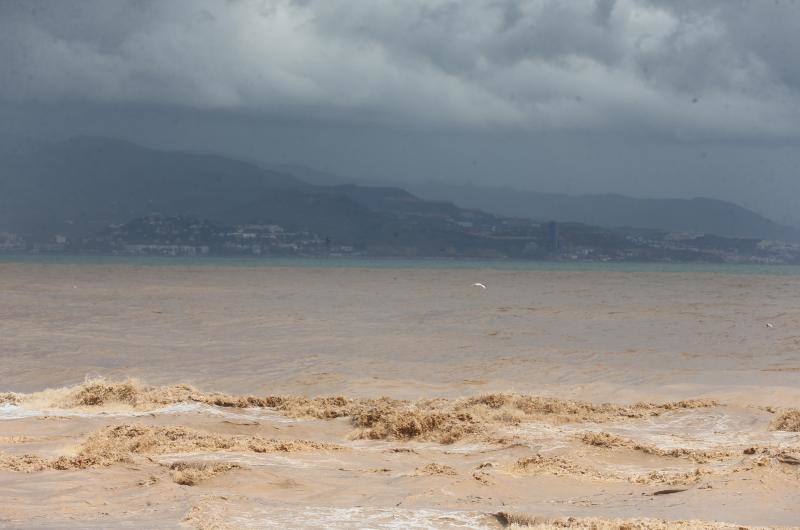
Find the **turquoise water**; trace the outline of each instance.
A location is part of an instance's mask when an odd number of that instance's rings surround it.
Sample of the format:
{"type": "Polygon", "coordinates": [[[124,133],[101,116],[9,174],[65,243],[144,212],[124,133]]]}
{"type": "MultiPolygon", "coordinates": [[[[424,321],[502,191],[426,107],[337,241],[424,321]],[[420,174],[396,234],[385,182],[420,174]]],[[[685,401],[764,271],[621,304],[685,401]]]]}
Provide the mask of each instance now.
{"type": "Polygon", "coordinates": [[[625,272],[665,272],[678,273],[695,272],[755,275],[800,275],[800,266],[780,265],[686,263],[586,262],[526,261],[502,260],[437,259],[318,258],[253,258],[231,257],[164,257],[130,256],[64,255],[0,255],[0,263],[62,264],[69,265],[92,264],[111,265],[120,264],[138,266],[290,267],[405,269],[488,269],[518,271],[592,271],[625,272]]]}

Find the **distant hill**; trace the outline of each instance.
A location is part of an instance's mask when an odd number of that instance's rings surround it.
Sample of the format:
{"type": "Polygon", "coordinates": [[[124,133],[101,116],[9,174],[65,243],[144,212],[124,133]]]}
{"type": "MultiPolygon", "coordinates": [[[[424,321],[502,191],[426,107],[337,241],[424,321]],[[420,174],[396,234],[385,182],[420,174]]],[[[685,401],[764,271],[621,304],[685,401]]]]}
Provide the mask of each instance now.
{"type": "MultiPolygon", "coordinates": [[[[631,228],[704,233],[727,237],[732,237],[800,241],[800,229],[779,224],[755,212],[730,202],[707,198],[681,199],[659,199],[635,198],[617,194],[575,195],[541,193],[504,187],[490,187],[418,181],[413,180],[401,185],[408,191],[423,199],[450,201],[459,207],[477,209],[497,215],[526,218],[542,221],[574,222],[609,228],[631,228]]],[[[314,184],[377,186],[381,185],[299,165],[270,166],[314,184]]]]}
{"type": "Polygon", "coordinates": [[[267,190],[299,188],[304,184],[292,176],[264,170],[254,165],[217,156],[158,151],[122,141],[91,138],[78,138],[47,145],[28,153],[3,156],[0,160],[0,227],[31,235],[50,233],[57,229],[66,234],[83,233],[100,228],[110,223],[124,222],[153,211],[191,213],[206,217],[227,210],[267,190]]]}
{"type": "Polygon", "coordinates": [[[771,263],[800,262],[800,247],[759,244],[761,238],[782,239],[796,238],[798,233],[730,203],[711,200],[643,200],[611,195],[574,197],[486,188],[416,185],[409,191],[400,187],[365,185],[323,173],[304,172],[301,178],[286,172],[216,155],[155,150],[124,141],[96,138],[78,138],[63,142],[25,145],[0,153],[0,248],[52,251],[125,251],[125,245],[144,242],[200,242],[219,253],[246,252],[253,248],[237,235],[246,232],[277,252],[283,252],[279,244],[262,234],[267,226],[280,225],[280,233],[301,252],[324,254],[330,249],[344,249],[354,255],[423,257],[427,256],[536,259],[685,261],[692,260],[771,263]],[[673,237],[667,230],[701,232],[750,238],[673,237]],[[561,220],[557,227],[530,220],[561,220]],[[308,176],[328,186],[305,182],[308,176]]]}
{"type": "Polygon", "coordinates": [[[315,186],[285,173],[216,155],[155,150],[124,141],[101,138],[77,138],[62,142],[42,145],[29,151],[0,155],[0,231],[14,232],[32,240],[46,240],[59,233],[71,238],[92,236],[113,224],[121,224],[152,214],[189,216],[225,225],[275,223],[292,230],[307,230],[344,244],[393,246],[407,252],[418,249],[429,253],[454,244],[460,248],[478,245],[476,238],[453,230],[453,217],[487,215],[464,210],[444,201],[426,201],[398,188],[355,186],[315,186]]]}
{"type": "Polygon", "coordinates": [[[424,183],[410,183],[407,189],[423,198],[432,199],[446,198],[461,207],[476,208],[499,215],[566,222],[576,222],[609,228],[646,228],[670,231],[697,232],[729,237],[787,240],[800,241],[800,229],[780,225],[748,209],[726,201],[706,198],[684,199],[642,199],[613,194],[595,195],[574,195],[540,193],[513,189],[424,183]]]}
{"type": "Polygon", "coordinates": [[[341,175],[327,171],[323,171],[299,164],[266,164],[264,167],[274,171],[292,175],[310,184],[325,186],[353,184],[353,185],[372,186],[384,186],[387,184],[382,184],[352,177],[341,175]]]}

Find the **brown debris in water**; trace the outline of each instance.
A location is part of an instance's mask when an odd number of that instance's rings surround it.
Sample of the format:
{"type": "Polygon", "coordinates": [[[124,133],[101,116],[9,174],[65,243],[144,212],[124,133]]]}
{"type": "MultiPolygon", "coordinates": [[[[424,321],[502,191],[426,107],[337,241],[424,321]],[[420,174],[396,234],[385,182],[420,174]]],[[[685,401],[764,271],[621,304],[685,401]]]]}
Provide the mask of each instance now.
{"type": "Polygon", "coordinates": [[[595,404],[588,402],[547,397],[510,394],[486,394],[477,397],[457,400],[455,408],[473,410],[481,407],[495,412],[489,416],[512,424],[516,418],[517,420],[545,417],[556,417],[566,421],[595,421],[617,417],[634,418],[659,415],[664,412],[673,410],[712,407],[718,405],[716,401],[707,399],[697,400],[688,400],[658,404],[641,402],[630,406],[615,405],[607,403],[595,404]]]}
{"type": "Polygon", "coordinates": [[[434,463],[430,463],[415,469],[415,475],[419,476],[426,475],[457,475],[457,471],[451,466],[442,464],[434,463]]]}
{"type": "Polygon", "coordinates": [[[800,466],[800,453],[793,454],[787,451],[782,451],[777,454],[775,458],[781,463],[791,465],[800,466]]]}
{"type": "Polygon", "coordinates": [[[188,385],[178,385],[159,387],[144,386],[133,379],[121,382],[107,382],[103,380],[93,380],[73,388],[59,405],[63,408],[68,408],[92,406],[100,406],[108,404],[122,404],[141,409],[156,406],[164,406],[181,402],[193,401],[195,396],[200,395],[199,391],[188,385]]]}
{"type": "Polygon", "coordinates": [[[688,458],[700,463],[704,463],[714,460],[720,460],[734,456],[736,453],[729,451],[707,451],[684,448],[662,449],[655,446],[620,437],[606,432],[587,432],[580,436],[580,440],[587,445],[606,448],[625,448],[656,456],[681,458],[682,457],[688,458]]]}
{"type": "Polygon", "coordinates": [[[400,453],[417,454],[417,451],[413,449],[409,448],[398,447],[396,448],[391,448],[386,450],[385,452],[397,454],[400,453]]]}
{"type": "MultiPolygon", "coordinates": [[[[713,400],[689,400],[659,404],[639,403],[628,406],[601,404],[547,397],[496,393],[461,399],[436,399],[411,402],[383,397],[374,399],[351,399],[341,396],[311,398],[292,396],[234,396],[218,393],[203,393],[188,385],[177,385],[160,387],[146,386],[134,380],[119,382],[94,380],[75,387],[41,393],[56,400],[53,406],[64,408],[91,407],[120,404],[142,410],[184,402],[197,402],[220,407],[246,408],[253,407],[274,409],[289,417],[327,419],[348,417],[356,430],[354,437],[371,439],[430,440],[448,444],[469,436],[483,434],[488,425],[514,425],[527,421],[548,421],[558,423],[588,421],[605,421],[622,418],[638,418],[658,415],[671,410],[716,406],[713,400]]],[[[34,395],[7,397],[23,402],[34,395]]]]}
{"type": "Polygon", "coordinates": [[[585,444],[604,448],[627,447],[631,447],[632,441],[628,440],[606,432],[588,432],[581,435],[580,440],[585,444]]]}
{"type": "Polygon", "coordinates": [[[169,467],[172,479],[177,484],[189,486],[194,486],[204,481],[234,469],[240,468],[239,464],[223,462],[187,462],[182,461],[172,463],[169,467]]]}
{"type": "MultiPolygon", "coordinates": [[[[601,421],[617,418],[636,418],[658,415],[668,410],[716,406],[716,402],[709,400],[693,400],[660,404],[640,403],[629,407],[607,404],[596,405],[592,403],[541,397],[510,394],[489,394],[476,397],[453,400],[444,399],[422,400],[413,403],[389,399],[345,401],[336,409],[335,416],[350,416],[353,424],[358,430],[355,437],[373,439],[423,439],[448,444],[466,437],[483,434],[489,425],[516,425],[526,421],[552,421],[557,423],[575,421],[601,421]]],[[[329,417],[331,410],[329,402],[322,401],[322,415],[316,407],[322,397],[315,400],[303,400],[301,406],[291,405],[290,411],[304,410],[315,417],[329,417]]]]}
{"type": "Polygon", "coordinates": [[[215,394],[193,398],[208,404],[227,407],[247,407],[252,406],[273,408],[291,417],[309,417],[323,419],[350,417],[352,424],[359,430],[353,435],[358,438],[407,440],[414,439],[431,440],[447,444],[484,431],[486,426],[491,424],[514,425],[524,421],[549,419],[557,422],[599,420],[620,417],[634,418],[655,415],[667,410],[715,405],[710,401],[691,401],[661,404],[638,404],[630,407],[605,404],[599,405],[583,402],[540,397],[508,394],[492,394],[456,400],[438,399],[411,402],[387,398],[369,399],[350,399],[339,396],[311,398],[270,396],[265,398],[228,396],[215,394]]]}
{"type": "Polygon", "coordinates": [[[354,436],[365,439],[396,439],[405,440],[416,439],[431,440],[446,444],[453,443],[467,436],[480,432],[482,428],[478,421],[467,413],[456,413],[451,411],[421,410],[414,406],[395,407],[391,406],[378,406],[362,410],[353,415],[351,420],[354,426],[360,429],[354,436]]]}
{"type": "Polygon", "coordinates": [[[597,469],[562,457],[537,454],[520,459],[514,464],[512,470],[517,473],[534,474],[547,474],[559,476],[585,477],[598,480],[613,481],[626,481],[638,484],[649,485],[653,484],[664,485],[687,485],[696,483],[706,476],[712,474],[711,470],[704,468],[699,468],[684,472],[670,472],[654,471],[644,475],[632,475],[615,473],[597,469]]]}
{"type": "Polygon", "coordinates": [[[0,452],[0,470],[28,473],[42,471],[51,467],[51,462],[48,460],[35,455],[26,454],[22,455],[11,455],[6,453],[0,452]]]}
{"type": "Polygon", "coordinates": [[[693,520],[686,521],[680,520],[674,521],[646,518],[622,519],[611,519],[592,517],[583,518],[569,517],[559,517],[555,518],[536,516],[523,513],[500,512],[493,515],[502,526],[509,528],[528,528],[553,529],[568,528],[582,530],[712,530],[729,529],[746,530],[747,527],[725,523],[693,520]]]}
{"type": "Polygon", "coordinates": [[[211,497],[200,500],[200,502],[192,506],[188,513],[184,517],[182,522],[186,525],[188,525],[197,530],[233,530],[235,527],[227,523],[222,515],[212,508],[210,503],[216,499],[226,500],[226,497],[211,497]]]}
{"type": "Polygon", "coordinates": [[[514,465],[514,470],[518,472],[536,474],[550,474],[560,476],[581,476],[599,479],[616,479],[613,475],[555,456],[547,456],[538,454],[520,459],[514,465]]]}
{"type": "Polygon", "coordinates": [[[481,430],[476,421],[467,413],[436,409],[428,402],[413,403],[384,397],[375,399],[349,399],[341,396],[309,398],[292,396],[239,397],[214,394],[198,399],[207,404],[225,407],[262,407],[274,409],[290,417],[299,418],[331,419],[349,416],[352,425],[358,430],[352,434],[354,438],[407,440],[416,439],[436,441],[442,443],[452,443],[466,436],[477,433],[481,430]]]}
{"type": "Polygon", "coordinates": [[[769,429],[775,431],[800,432],[800,409],[788,409],[779,414],[771,423],[769,429]]]}
{"type": "Polygon", "coordinates": [[[21,397],[19,394],[10,392],[0,392],[0,405],[4,405],[8,404],[13,405],[18,405],[20,401],[21,397]]]}
{"type": "Polygon", "coordinates": [[[340,417],[351,416],[360,410],[373,406],[379,406],[385,404],[398,404],[403,402],[387,398],[371,399],[350,399],[340,396],[308,398],[297,396],[268,396],[264,397],[246,396],[232,396],[224,394],[214,393],[195,397],[195,400],[211,405],[223,407],[245,408],[250,407],[271,408],[281,412],[290,417],[301,418],[331,419],[340,417]]]}
{"type": "MultiPolygon", "coordinates": [[[[756,466],[761,467],[769,465],[771,458],[782,464],[795,465],[800,465],[800,448],[794,447],[775,448],[773,447],[761,447],[756,446],[746,448],[742,453],[746,455],[751,455],[757,457],[752,461],[756,466]]],[[[752,469],[753,465],[743,467],[740,469],[752,469]]]]}
{"type": "Polygon", "coordinates": [[[629,481],[638,484],[655,484],[677,486],[695,484],[712,473],[711,469],[702,468],[698,468],[691,471],[683,472],[673,472],[653,471],[647,474],[629,478],[629,481]]]}
{"type": "Polygon", "coordinates": [[[0,436],[0,444],[22,444],[40,441],[47,438],[39,437],[35,437],[24,435],[13,435],[11,436],[0,436]]]}
{"type": "Polygon", "coordinates": [[[123,424],[103,428],[91,434],[81,445],[78,454],[74,456],[63,456],[50,460],[28,455],[21,457],[0,455],[0,469],[7,469],[13,471],[40,471],[48,468],[62,470],[109,466],[118,463],[132,461],[133,455],[145,455],[184,452],[243,451],[260,453],[275,452],[292,452],[322,450],[340,450],[341,446],[311,441],[266,439],[259,436],[241,435],[226,435],[199,431],[178,426],[162,427],[123,424]]]}
{"type": "Polygon", "coordinates": [[[247,451],[259,453],[276,452],[293,452],[315,450],[336,450],[342,447],[331,444],[301,440],[286,440],[266,439],[259,436],[245,435],[226,435],[195,430],[177,426],[158,427],[124,424],[102,429],[89,436],[83,444],[78,458],[83,457],[100,465],[111,463],[126,461],[134,454],[158,454],[184,452],[213,451],[247,451]]]}

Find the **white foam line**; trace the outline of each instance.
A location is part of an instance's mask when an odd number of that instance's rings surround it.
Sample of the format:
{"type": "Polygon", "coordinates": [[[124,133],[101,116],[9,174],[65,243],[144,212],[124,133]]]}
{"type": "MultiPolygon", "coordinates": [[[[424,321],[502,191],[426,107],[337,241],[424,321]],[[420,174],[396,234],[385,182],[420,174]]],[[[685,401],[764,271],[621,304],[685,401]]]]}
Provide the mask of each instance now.
{"type": "Polygon", "coordinates": [[[221,462],[234,463],[250,467],[285,467],[293,469],[301,468],[336,469],[344,465],[344,461],[335,458],[325,457],[321,458],[315,455],[307,454],[305,459],[287,457],[278,453],[258,454],[235,452],[206,452],[204,453],[166,453],[155,458],[158,462],[169,464],[178,461],[221,462]]]}
{"type": "Polygon", "coordinates": [[[595,423],[584,423],[568,424],[557,427],[533,422],[505,429],[507,433],[523,437],[529,442],[546,442],[551,443],[586,432],[606,432],[641,442],[648,443],[665,450],[680,448],[700,450],[710,450],[730,448],[739,448],[752,445],[793,445],[800,444],[800,433],[766,430],[766,425],[756,428],[751,424],[742,421],[729,414],[716,412],[699,414],[664,416],[647,421],[630,423],[613,422],[601,424],[595,423]]]}
{"type": "Polygon", "coordinates": [[[144,411],[115,411],[103,410],[95,412],[83,410],[65,409],[29,409],[23,406],[11,404],[0,405],[0,420],[14,420],[37,417],[49,416],[94,418],[95,417],[138,417],[156,415],[201,414],[235,419],[250,420],[267,420],[274,423],[294,423],[302,420],[289,418],[275,411],[267,409],[254,408],[236,409],[236,412],[230,410],[200,403],[184,402],[175,404],[159,409],[144,411]]]}
{"type": "Polygon", "coordinates": [[[260,507],[251,511],[228,516],[229,522],[247,527],[270,528],[300,528],[349,529],[355,528],[366,529],[446,529],[450,528],[473,529],[484,529],[488,527],[486,515],[472,512],[449,511],[432,509],[410,509],[363,507],[344,508],[330,507],[295,507],[260,507]]]}
{"type": "Polygon", "coordinates": [[[31,417],[35,417],[43,415],[41,411],[27,410],[14,404],[4,404],[0,406],[0,420],[5,419],[21,419],[31,417]]]}
{"type": "Polygon", "coordinates": [[[471,454],[495,448],[493,445],[482,443],[468,443],[442,444],[431,442],[405,441],[401,440],[391,441],[363,440],[354,440],[341,443],[345,446],[363,451],[376,452],[383,452],[397,448],[457,454],[471,454]]]}

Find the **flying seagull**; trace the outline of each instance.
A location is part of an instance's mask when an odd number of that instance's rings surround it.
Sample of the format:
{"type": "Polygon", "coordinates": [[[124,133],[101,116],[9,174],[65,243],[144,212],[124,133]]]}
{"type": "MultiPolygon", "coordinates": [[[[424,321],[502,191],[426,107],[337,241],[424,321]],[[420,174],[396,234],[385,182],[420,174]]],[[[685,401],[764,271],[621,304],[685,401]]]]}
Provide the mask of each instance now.
{"type": "Polygon", "coordinates": [[[484,284],[480,283],[473,283],[472,286],[474,286],[482,288],[482,289],[486,289],[486,286],[484,284]]]}

